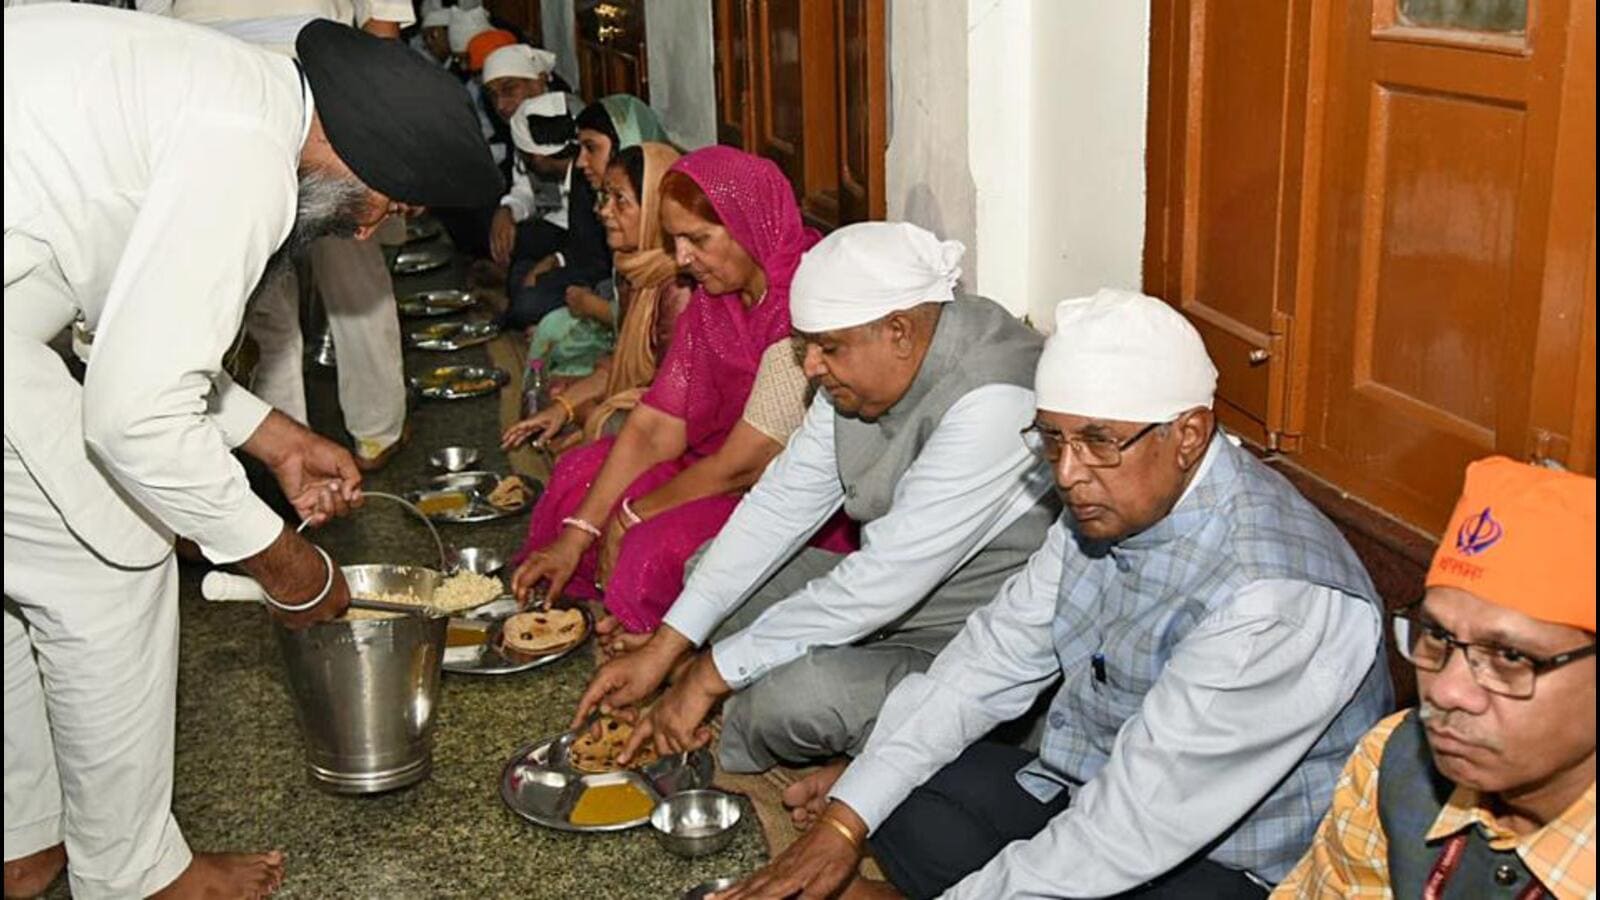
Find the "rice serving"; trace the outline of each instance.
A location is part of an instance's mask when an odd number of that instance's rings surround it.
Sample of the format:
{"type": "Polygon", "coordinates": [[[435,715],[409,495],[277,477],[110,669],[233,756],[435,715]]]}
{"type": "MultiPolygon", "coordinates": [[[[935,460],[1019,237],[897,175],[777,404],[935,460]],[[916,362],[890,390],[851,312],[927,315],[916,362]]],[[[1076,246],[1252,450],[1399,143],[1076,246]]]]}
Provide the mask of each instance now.
{"type": "MultiPolygon", "coordinates": [[[[448,615],[474,608],[496,599],[504,592],[501,582],[496,578],[464,571],[441,581],[433,594],[431,606],[448,615]]],[[[410,592],[358,593],[359,598],[387,603],[417,606],[429,605],[410,592]]],[[[350,620],[384,619],[398,617],[399,613],[351,608],[346,611],[344,618],[350,620]]]]}
{"type": "Polygon", "coordinates": [[[443,580],[434,592],[433,605],[440,610],[453,613],[471,609],[489,602],[501,596],[504,592],[501,582],[497,578],[466,571],[462,571],[443,580]]]}

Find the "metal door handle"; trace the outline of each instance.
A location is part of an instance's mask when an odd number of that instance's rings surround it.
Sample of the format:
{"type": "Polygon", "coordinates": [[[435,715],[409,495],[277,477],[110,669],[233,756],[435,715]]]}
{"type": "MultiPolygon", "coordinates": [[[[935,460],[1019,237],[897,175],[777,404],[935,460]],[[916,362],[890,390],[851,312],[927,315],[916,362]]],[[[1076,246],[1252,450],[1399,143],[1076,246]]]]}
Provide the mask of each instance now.
{"type": "Polygon", "coordinates": [[[1271,357],[1271,352],[1265,348],[1255,348],[1249,353],[1248,358],[1250,365],[1257,366],[1267,362],[1271,357]]]}
{"type": "Polygon", "coordinates": [[[599,42],[604,43],[609,43],[611,39],[623,33],[622,27],[603,24],[598,28],[597,35],[599,42]]]}

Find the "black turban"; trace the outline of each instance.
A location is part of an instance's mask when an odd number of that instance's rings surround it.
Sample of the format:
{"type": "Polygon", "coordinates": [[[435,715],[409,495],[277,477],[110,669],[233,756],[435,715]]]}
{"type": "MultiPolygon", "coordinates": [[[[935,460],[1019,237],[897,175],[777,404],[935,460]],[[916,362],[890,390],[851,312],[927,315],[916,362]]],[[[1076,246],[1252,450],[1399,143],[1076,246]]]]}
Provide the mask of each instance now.
{"type": "Polygon", "coordinates": [[[323,18],[303,26],[296,39],[296,52],[307,79],[322,126],[336,153],[366,185],[401,203],[434,207],[478,207],[494,205],[505,189],[500,174],[481,132],[479,120],[462,85],[446,72],[397,40],[386,40],[323,18]]]}

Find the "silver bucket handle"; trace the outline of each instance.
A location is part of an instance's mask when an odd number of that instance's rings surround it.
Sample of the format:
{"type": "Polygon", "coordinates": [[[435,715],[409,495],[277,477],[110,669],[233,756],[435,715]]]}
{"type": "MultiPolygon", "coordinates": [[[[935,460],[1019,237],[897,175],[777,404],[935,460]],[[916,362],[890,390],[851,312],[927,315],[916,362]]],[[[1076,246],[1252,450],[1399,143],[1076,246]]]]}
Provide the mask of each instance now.
{"type": "MultiPolygon", "coordinates": [[[[399,503],[420,518],[428,529],[433,538],[439,555],[440,565],[439,572],[444,573],[448,571],[448,563],[443,542],[434,524],[422,511],[411,502],[400,496],[384,492],[374,491],[363,491],[363,497],[380,497],[399,503]]],[[[303,521],[296,530],[297,534],[303,532],[309,523],[303,521]]]]}

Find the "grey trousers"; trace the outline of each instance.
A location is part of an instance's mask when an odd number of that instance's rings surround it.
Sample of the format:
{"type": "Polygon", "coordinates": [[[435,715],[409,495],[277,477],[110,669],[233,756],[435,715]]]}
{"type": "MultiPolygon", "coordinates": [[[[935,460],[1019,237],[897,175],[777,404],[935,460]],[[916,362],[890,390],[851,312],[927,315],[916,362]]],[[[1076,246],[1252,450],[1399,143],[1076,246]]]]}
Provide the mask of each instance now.
{"type": "MultiPolygon", "coordinates": [[[[773,670],[727,700],[718,757],[724,769],[738,773],[762,772],[780,763],[806,764],[840,755],[857,755],[864,746],[887,694],[906,675],[928,669],[935,655],[917,647],[897,645],[890,640],[852,646],[812,648],[803,656],[773,670]]],[[[805,548],[720,626],[713,640],[743,629],[771,606],[832,569],[843,556],[814,548],[805,548]]]]}

